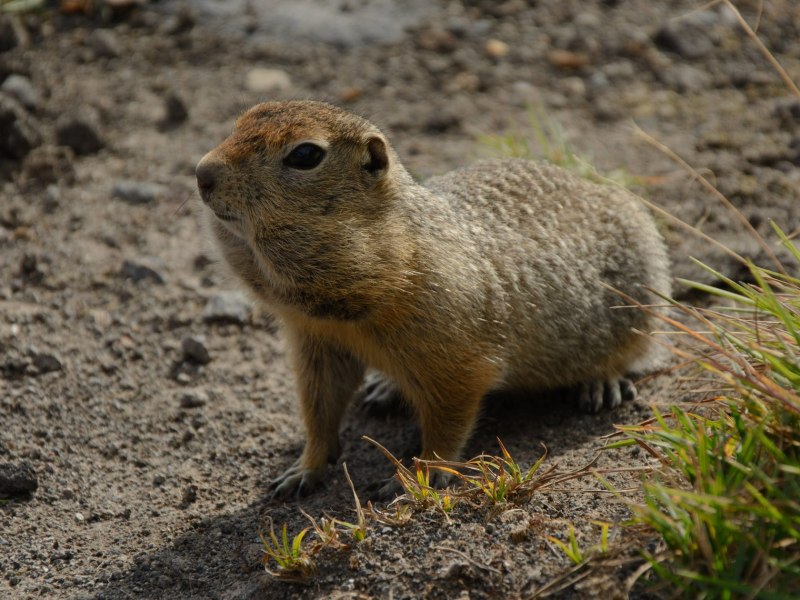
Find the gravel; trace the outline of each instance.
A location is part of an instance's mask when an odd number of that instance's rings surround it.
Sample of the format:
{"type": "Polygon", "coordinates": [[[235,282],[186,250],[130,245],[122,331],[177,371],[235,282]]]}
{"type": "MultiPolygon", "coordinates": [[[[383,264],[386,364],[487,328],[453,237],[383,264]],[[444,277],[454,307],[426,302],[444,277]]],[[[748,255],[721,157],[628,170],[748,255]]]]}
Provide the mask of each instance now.
{"type": "MultiPolygon", "coordinates": [[[[459,504],[447,518],[434,511],[415,511],[405,527],[372,524],[363,543],[321,553],[309,586],[277,581],[264,572],[258,535],[268,516],[291,537],[310,525],[300,508],[318,521],[322,515],[354,521],[353,498],[340,462],[329,467],[322,490],[299,501],[270,501],[269,483],[300,457],[304,439],[296,382],[282,331],[260,311],[254,313],[236,281],[206,258],[212,251],[193,208],[198,202],[192,165],[229,134],[238,113],[257,101],[285,96],[341,102],[380,125],[414,179],[421,180],[493,154],[485,136],[508,134],[531,141],[529,152],[538,155],[536,128],[550,135],[549,119],[560,124],[556,137],[605,171],[621,168],[648,183],[636,188],[654,202],[730,245],[737,253],[763,260],[734,219],[668,159],[630,134],[633,121],[712,178],[761,232],[769,236],[771,219],[791,230],[800,220],[800,136],[790,95],[741,31],[718,19],[698,27],[712,45],[701,58],[689,58],[652,41],[661,25],[697,6],[691,2],[571,2],[383,0],[273,0],[244,11],[246,0],[161,0],[88,15],[60,13],[62,3],[49,2],[38,12],[14,17],[22,37],[0,57],[0,84],[13,73],[28,78],[40,96],[35,112],[1,89],[14,108],[12,123],[30,123],[38,136],[22,154],[0,158],[0,463],[32,466],[39,488],[0,502],[0,598],[164,599],[225,598],[505,598],[529,597],[574,565],[548,548],[547,537],[565,535],[565,521],[575,524],[577,540],[591,545],[599,533],[592,521],[622,522],[629,517],[624,506],[592,493],[551,491],[494,511],[459,504]],[[58,140],[59,127],[82,111],[91,113],[85,120],[105,146],[81,155],[58,140]],[[262,94],[245,89],[246,73],[256,67],[288,74],[292,87],[262,94]],[[110,195],[116,182],[165,184],[166,191],[139,204],[110,195]],[[317,17],[311,37],[275,24],[289,12],[300,16],[322,4],[332,26],[317,17]],[[101,56],[90,40],[95,29],[112,31],[121,54],[101,56]],[[42,374],[34,356],[52,355],[62,368],[42,374]],[[381,28],[365,17],[383,9],[394,26],[381,28]],[[211,359],[183,344],[190,337],[204,347],[211,359]],[[172,93],[187,113],[168,107],[172,93]],[[470,560],[452,554],[444,548],[459,548],[470,560]]],[[[548,461],[567,472],[591,461],[616,423],[632,425],[651,416],[647,404],[672,402],[682,383],[664,372],[639,383],[640,399],[609,415],[575,415],[568,393],[487,402],[464,456],[498,452],[497,436],[522,465],[532,465],[546,443],[548,461]]],[[[414,456],[420,437],[413,418],[394,412],[382,418],[349,409],[341,426],[342,455],[362,502],[371,483],[392,476],[392,464],[360,438],[365,433],[399,455],[414,456]]],[[[695,256],[727,275],[746,276],[729,257],[662,219],[676,276],[712,283],[687,257],[695,256]]],[[[790,71],[800,54],[800,40],[790,3],[773,3],[760,22],[759,35],[790,71]]],[[[609,572],[598,563],[588,578],[558,594],[578,598],[624,597],[627,571],[609,572]]],[[[639,467],[646,455],[600,452],[598,470],[639,467]]],[[[619,486],[637,486],[636,477],[617,472],[619,486]]],[[[755,23],[755,4],[743,6],[746,18],[755,23]]]]}

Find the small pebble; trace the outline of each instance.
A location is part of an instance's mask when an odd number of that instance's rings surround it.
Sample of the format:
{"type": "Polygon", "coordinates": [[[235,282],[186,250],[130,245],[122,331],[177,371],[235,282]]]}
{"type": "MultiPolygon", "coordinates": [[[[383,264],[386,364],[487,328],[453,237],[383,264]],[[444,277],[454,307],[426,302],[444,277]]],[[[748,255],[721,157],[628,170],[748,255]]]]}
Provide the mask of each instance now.
{"type": "Polygon", "coordinates": [[[207,364],[212,360],[206,344],[206,340],[205,336],[199,335],[192,335],[185,337],[182,341],[183,358],[199,364],[207,364]]]}
{"type": "Polygon", "coordinates": [[[485,53],[490,57],[496,59],[506,56],[510,51],[510,46],[506,43],[500,40],[495,39],[491,39],[486,42],[484,49],[485,53]]]}
{"type": "Polygon", "coordinates": [[[119,57],[122,53],[122,49],[115,33],[108,29],[96,29],[87,37],[86,42],[95,52],[99,57],[110,58],[119,57]]]}
{"type": "Polygon", "coordinates": [[[161,21],[159,30],[169,35],[178,35],[190,31],[195,25],[197,21],[197,15],[195,11],[188,2],[181,2],[173,9],[175,13],[161,21]]]}
{"type": "Polygon", "coordinates": [[[244,324],[248,319],[251,311],[251,305],[249,301],[241,292],[235,291],[225,291],[212,296],[208,301],[202,313],[202,317],[205,322],[215,322],[244,324]]]}
{"type": "Polygon", "coordinates": [[[138,205],[151,203],[159,197],[164,195],[166,191],[166,187],[156,183],[125,180],[121,180],[114,183],[111,191],[112,196],[130,204],[138,205]]]}
{"type": "Polygon", "coordinates": [[[687,64],[675,64],[671,68],[665,69],[658,74],[665,84],[680,93],[700,91],[711,88],[711,76],[705,71],[687,64]]]}
{"type": "Polygon", "coordinates": [[[31,81],[27,77],[16,74],[11,74],[3,82],[0,90],[13,97],[29,110],[36,111],[40,104],[40,97],[39,93],[34,87],[31,81]]]}
{"type": "Polygon", "coordinates": [[[292,83],[288,74],[284,71],[277,69],[262,68],[258,67],[249,70],[246,75],[245,86],[248,91],[255,93],[265,93],[291,90],[292,83]]]}
{"type": "Polygon", "coordinates": [[[56,355],[48,353],[37,353],[32,356],[33,363],[40,373],[47,373],[61,370],[63,367],[61,360],[56,355]]]}
{"type": "Polygon", "coordinates": [[[191,390],[187,390],[182,393],[180,397],[180,407],[186,409],[202,407],[208,403],[208,395],[203,389],[193,389],[191,390]]]}
{"type": "Polygon", "coordinates": [[[425,30],[419,33],[417,40],[418,45],[423,49],[440,53],[449,53],[455,50],[457,46],[457,37],[451,32],[446,30],[434,28],[425,30]]]}
{"type": "Polygon", "coordinates": [[[165,268],[163,261],[156,257],[143,257],[136,259],[130,259],[123,261],[120,271],[121,276],[136,283],[146,281],[161,285],[166,284],[166,279],[162,272],[165,268]]]}
{"type": "Polygon", "coordinates": [[[555,49],[548,53],[548,60],[553,67],[566,70],[571,70],[578,69],[589,64],[590,60],[588,54],[555,49]]]}

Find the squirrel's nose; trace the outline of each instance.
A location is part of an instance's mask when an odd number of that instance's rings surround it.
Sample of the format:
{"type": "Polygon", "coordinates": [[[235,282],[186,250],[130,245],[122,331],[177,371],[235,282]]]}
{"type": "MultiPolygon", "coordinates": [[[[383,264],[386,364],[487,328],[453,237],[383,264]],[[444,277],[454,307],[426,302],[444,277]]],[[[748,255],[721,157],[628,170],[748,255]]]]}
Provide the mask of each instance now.
{"type": "Polygon", "coordinates": [[[210,160],[206,157],[199,162],[196,167],[196,175],[198,188],[202,198],[205,203],[209,203],[217,181],[219,168],[217,164],[212,160],[210,160]]]}

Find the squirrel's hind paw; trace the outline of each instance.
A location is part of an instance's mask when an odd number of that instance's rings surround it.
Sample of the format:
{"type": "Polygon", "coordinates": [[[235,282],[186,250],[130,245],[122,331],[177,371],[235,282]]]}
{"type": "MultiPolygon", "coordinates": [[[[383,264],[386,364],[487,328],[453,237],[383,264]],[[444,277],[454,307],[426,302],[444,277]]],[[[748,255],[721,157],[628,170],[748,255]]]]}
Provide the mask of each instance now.
{"type": "Polygon", "coordinates": [[[401,413],[408,409],[403,400],[402,395],[394,382],[378,371],[371,371],[367,375],[364,383],[357,394],[360,401],[361,408],[371,415],[378,416],[401,413]]]}
{"type": "Polygon", "coordinates": [[[604,406],[610,409],[616,408],[624,401],[630,401],[636,399],[637,391],[631,380],[624,378],[604,380],[595,380],[581,384],[578,400],[579,406],[584,412],[593,413],[599,412],[604,406]]]}

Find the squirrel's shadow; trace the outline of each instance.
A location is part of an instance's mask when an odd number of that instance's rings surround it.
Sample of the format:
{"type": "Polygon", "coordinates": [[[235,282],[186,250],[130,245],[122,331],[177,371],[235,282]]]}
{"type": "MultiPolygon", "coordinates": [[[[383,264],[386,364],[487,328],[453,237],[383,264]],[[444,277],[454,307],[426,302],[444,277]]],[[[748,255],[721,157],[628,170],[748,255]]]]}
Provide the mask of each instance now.
{"type": "MultiPolygon", "coordinates": [[[[573,389],[560,389],[541,393],[511,392],[494,393],[486,397],[476,426],[465,447],[462,458],[466,460],[482,454],[500,455],[499,439],[514,458],[523,468],[532,465],[541,455],[545,447],[551,459],[567,453],[573,448],[592,442],[599,450],[604,444],[603,437],[614,432],[614,424],[636,422],[646,417],[648,410],[645,404],[640,402],[627,402],[613,410],[604,410],[596,414],[587,414],[578,408],[577,391],[573,389]]],[[[378,442],[406,464],[420,454],[421,444],[420,431],[412,411],[399,402],[393,408],[377,415],[356,405],[346,418],[341,437],[343,451],[341,460],[346,462],[357,489],[362,492],[374,486],[375,482],[391,477],[395,470],[389,459],[362,437],[367,436],[378,442]]]]}
{"type": "MultiPolygon", "coordinates": [[[[261,562],[262,552],[258,539],[259,528],[265,528],[268,516],[275,524],[287,523],[290,532],[296,532],[309,525],[299,508],[316,518],[323,514],[338,516],[352,514],[353,500],[341,463],[345,462],[357,489],[361,490],[374,480],[389,477],[395,472],[390,462],[361,436],[368,435],[402,457],[414,456],[419,447],[419,434],[414,417],[406,412],[376,417],[354,407],[346,418],[342,434],[343,454],[340,463],[330,469],[325,487],[309,497],[297,501],[281,502],[269,499],[268,481],[295,460],[302,448],[302,444],[292,443],[282,449],[278,463],[256,483],[259,497],[247,506],[195,522],[189,530],[175,539],[170,545],[137,557],[130,569],[112,577],[94,599],[211,597],[218,598],[317,598],[321,590],[283,583],[265,575],[261,562]]],[[[629,402],[615,410],[593,415],[580,413],[572,392],[562,390],[540,395],[504,394],[486,398],[481,417],[464,453],[465,459],[482,453],[499,454],[498,437],[521,466],[529,467],[542,455],[542,443],[548,448],[549,460],[556,460],[578,446],[586,447],[590,439],[599,449],[603,444],[601,436],[613,432],[613,423],[639,421],[649,410],[643,402],[629,402]]],[[[328,589],[336,589],[338,573],[347,572],[345,553],[328,557],[320,566],[329,577],[328,589]]]]}

